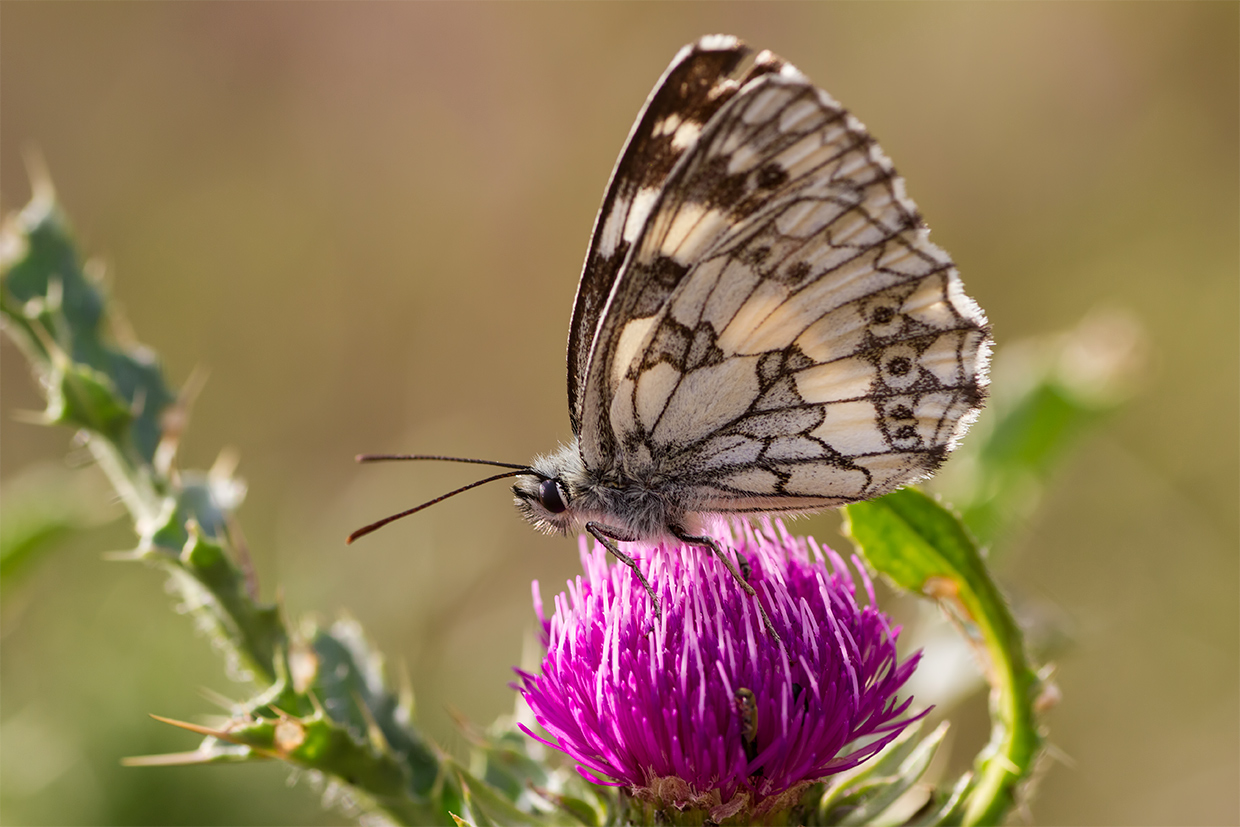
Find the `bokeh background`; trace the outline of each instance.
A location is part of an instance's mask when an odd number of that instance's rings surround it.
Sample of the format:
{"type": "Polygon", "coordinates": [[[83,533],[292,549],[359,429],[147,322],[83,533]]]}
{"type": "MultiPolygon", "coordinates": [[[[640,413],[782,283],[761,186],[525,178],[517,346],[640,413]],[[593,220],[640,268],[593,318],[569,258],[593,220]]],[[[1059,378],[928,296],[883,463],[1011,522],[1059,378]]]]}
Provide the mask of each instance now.
{"type": "MultiPolygon", "coordinates": [[[[574,541],[536,536],[514,515],[505,485],[470,492],[346,549],[348,530],[473,479],[463,466],[355,467],[357,451],[429,451],[523,462],[567,437],[563,350],[576,279],[609,170],[642,100],[678,47],[707,32],[728,31],[787,57],[856,113],[882,142],[1003,343],[1068,328],[1099,308],[1139,319],[1149,342],[1136,396],[1066,462],[1000,576],[1019,604],[1051,607],[1072,641],[1057,657],[1063,701],[1048,717],[1056,752],[1029,812],[1034,824],[1220,824],[1240,821],[1237,502],[1240,9],[1236,4],[265,4],[5,2],[0,10],[0,196],[7,211],[29,197],[23,149],[41,151],[86,249],[107,261],[112,287],[140,339],[159,350],[173,382],[209,370],[181,455],[185,467],[209,467],[222,447],[236,448],[251,493],[241,515],[266,596],[280,595],[290,614],[356,615],[394,663],[411,674],[422,725],[450,750],[463,748],[449,711],[483,724],[512,708],[511,671],[533,626],[528,582],[539,578],[546,594],[578,571],[574,541]]],[[[348,820],[319,806],[317,787],[280,766],[124,770],[121,756],[191,749],[196,739],[147,719],[148,712],[193,720],[215,709],[199,690],[242,695],[151,570],[101,559],[134,541],[122,520],[65,540],[3,584],[0,731],[0,816],[5,824],[311,824],[348,820]]],[[[68,433],[24,424],[13,413],[41,407],[19,354],[3,344],[0,470],[9,488],[79,461],[68,433]]],[[[840,544],[829,514],[797,526],[840,544]]],[[[971,706],[984,738],[984,701],[971,706]]]]}

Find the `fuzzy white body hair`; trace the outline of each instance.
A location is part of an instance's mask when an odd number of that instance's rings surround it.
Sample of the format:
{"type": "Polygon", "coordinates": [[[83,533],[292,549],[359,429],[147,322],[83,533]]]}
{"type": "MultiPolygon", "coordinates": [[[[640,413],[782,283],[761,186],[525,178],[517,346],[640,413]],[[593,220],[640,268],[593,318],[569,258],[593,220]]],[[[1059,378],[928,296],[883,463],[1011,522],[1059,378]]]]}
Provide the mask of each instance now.
{"type": "Polygon", "coordinates": [[[609,480],[585,467],[575,438],[571,444],[561,446],[556,452],[538,457],[529,465],[538,475],[521,476],[513,487],[516,507],[528,521],[544,533],[578,534],[591,521],[631,534],[632,538],[650,542],[674,538],[673,527],[684,533],[698,534],[702,527],[701,516],[683,499],[684,491],[673,486],[652,485],[611,475],[609,480]],[[554,480],[561,485],[566,495],[566,509],[559,513],[550,512],[541,503],[539,490],[543,480],[554,480]]]}

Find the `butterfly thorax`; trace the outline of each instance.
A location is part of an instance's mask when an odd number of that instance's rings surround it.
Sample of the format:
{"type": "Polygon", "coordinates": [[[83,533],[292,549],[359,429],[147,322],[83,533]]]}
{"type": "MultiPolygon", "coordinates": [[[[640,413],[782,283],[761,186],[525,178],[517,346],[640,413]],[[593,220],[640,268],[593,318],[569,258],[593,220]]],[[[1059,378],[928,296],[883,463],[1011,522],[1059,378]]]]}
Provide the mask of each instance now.
{"type": "Polygon", "coordinates": [[[656,540],[670,535],[669,527],[695,528],[697,521],[690,504],[676,496],[677,488],[672,484],[661,485],[657,479],[633,479],[617,466],[603,469],[586,467],[575,440],[554,453],[538,457],[529,466],[537,473],[520,477],[513,487],[516,507],[528,521],[543,532],[568,534],[581,531],[587,522],[594,521],[646,540],[656,540]]]}

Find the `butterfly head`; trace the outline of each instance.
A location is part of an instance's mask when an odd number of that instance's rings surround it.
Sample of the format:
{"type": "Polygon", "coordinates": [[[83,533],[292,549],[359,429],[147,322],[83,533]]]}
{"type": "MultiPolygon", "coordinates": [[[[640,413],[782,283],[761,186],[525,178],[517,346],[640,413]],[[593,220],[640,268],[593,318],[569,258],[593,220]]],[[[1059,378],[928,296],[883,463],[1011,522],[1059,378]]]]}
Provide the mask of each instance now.
{"type": "Polygon", "coordinates": [[[580,528],[583,519],[580,506],[579,487],[572,482],[581,476],[582,462],[576,446],[564,446],[556,453],[536,459],[530,466],[531,474],[519,476],[512,488],[517,508],[527,520],[544,533],[569,533],[580,528]]]}

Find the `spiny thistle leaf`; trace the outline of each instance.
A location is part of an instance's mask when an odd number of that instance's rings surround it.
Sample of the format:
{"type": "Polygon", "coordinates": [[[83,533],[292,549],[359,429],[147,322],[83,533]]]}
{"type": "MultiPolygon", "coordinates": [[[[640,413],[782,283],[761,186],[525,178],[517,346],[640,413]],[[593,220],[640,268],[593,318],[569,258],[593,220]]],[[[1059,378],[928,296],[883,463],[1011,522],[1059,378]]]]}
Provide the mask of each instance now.
{"type": "Polygon", "coordinates": [[[26,209],[8,219],[0,267],[4,270],[0,306],[11,334],[36,364],[41,364],[50,388],[49,419],[69,425],[87,427],[109,435],[146,462],[152,461],[163,434],[160,419],[177,395],[165,384],[160,368],[150,352],[138,347],[120,347],[107,341],[107,300],[100,288],[89,279],[77,253],[65,219],[47,190],[41,188],[26,209]]]}
{"type": "Polygon", "coordinates": [[[928,735],[922,734],[922,727],[910,728],[870,761],[836,777],[826,787],[816,808],[815,822],[819,824],[863,824],[874,823],[919,781],[945,738],[948,727],[944,722],[928,735]]]}
{"type": "MultiPolygon", "coordinates": [[[[170,389],[151,351],[113,336],[108,298],[83,267],[64,219],[45,184],[23,211],[7,220],[0,243],[0,315],[6,332],[22,347],[50,402],[43,421],[77,428],[133,516],[139,547],[122,559],[141,560],[167,571],[186,605],[240,669],[233,673],[253,678],[263,689],[255,698],[236,706],[227,722],[213,728],[161,719],[205,736],[196,752],[132,759],[130,764],[239,762],[277,758],[344,782],[365,811],[380,811],[400,824],[453,824],[450,811],[464,811],[458,776],[449,772],[444,759],[413,727],[410,707],[386,684],[381,661],[355,622],[344,621],[324,630],[310,623],[300,635],[289,629],[278,606],[260,601],[257,585],[233,527],[245,486],[227,473],[181,471],[172,465],[189,406],[170,389]]],[[[472,794],[488,801],[499,794],[477,781],[472,794]]]]}

